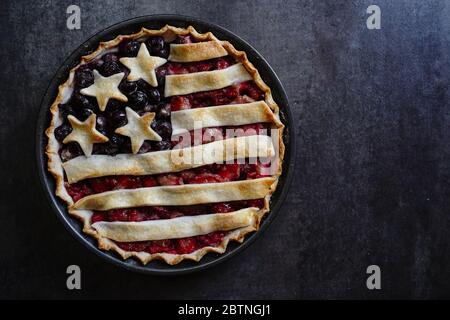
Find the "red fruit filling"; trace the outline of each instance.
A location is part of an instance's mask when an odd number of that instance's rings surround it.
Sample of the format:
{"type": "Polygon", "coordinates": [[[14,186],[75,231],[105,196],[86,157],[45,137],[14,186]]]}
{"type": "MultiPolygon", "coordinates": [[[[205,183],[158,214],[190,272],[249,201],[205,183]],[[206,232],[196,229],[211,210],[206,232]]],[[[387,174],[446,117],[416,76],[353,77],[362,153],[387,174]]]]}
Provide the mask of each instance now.
{"type": "Polygon", "coordinates": [[[192,73],[208,71],[218,70],[227,68],[232,65],[235,64],[235,60],[229,56],[218,58],[209,60],[196,62],[185,63],[169,62],[160,67],[157,72],[162,72],[167,75],[180,74],[192,73]]]}
{"type": "Polygon", "coordinates": [[[103,177],[87,179],[73,184],[65,184],[66,189],[75,202],[82,198],[92,194],[100,193],[113,190],[126,189],[132,189],[144,187],[165,186],[187,184],[216,183],[260,178],[270,175],[263,170],[271,164],[265,165],[259,162],[254,164],[248,162],[241,164],[214,164],[186,170],[176,173],[142,176],[123,176],[103,177]]]}
{"type": "Polygon", "coordinates": [[[180,96],[176,96],[172,97],[170,102],[172,111],[177,111],[185,109],[196,108],[229,104],[244,103],[261,100],[264,100],[264,92],[258,87],[254,81],[248,81],[239,84],[216,90],[201,92],[180,96]]]}
{"type": "Polygon", "coordinates": [[[216,231],[205,235],[176,239],[170,239],[154,241],[133,242],[121,243],[116,243],[120,248],[126,251],[138,251],[136,252],[144,251],[152,254],[157,253],[183,254],[187,254],[204,247],[209,246],[216,246],[221,243],[227,232],[216,231]]]}
{"type": "Polygon", "coordinates": [[[227,202],[185,206],[163,206],[141,207],[126,209],[113,209],[105,211],[95,211],[91,218],[91,222],[106,221],[110,222],[117,221],[126,221],[135,222],[151,220],[166,219],[170,219],[183,216],[191,216],[215,213],[224,213],[236,211],[244,208],[253,207],[262,208],[264,204],[264,199],[257,199],[255,200],[247,200],[227,202]]]}
{"type": "MultiPolygon", "coordinates": [[[[171,207],[173,206],[149,207],[144,207],[129,209],[116,209],[99,212],[101,211],[94,212],[91,218],[91,223],[102,221],[131,221],[136,222],[149,220],[168,219],[184,216],[188,216],[215,213],[225,213],[234,211],[249,207],[255,207],[262,208],[264,205],[264,199],[257,199],[255,200],[239,201],[200,205],[171,207]]],[[[228,232],[217,231],[204,235],[178,239],[171,239],[155,241],[129,242],[118,242],[117,245],[125,251],[145,251],[151,253],[163,252],[177,254],[189,253],[206,246],[217,246],[228,232]]]]}

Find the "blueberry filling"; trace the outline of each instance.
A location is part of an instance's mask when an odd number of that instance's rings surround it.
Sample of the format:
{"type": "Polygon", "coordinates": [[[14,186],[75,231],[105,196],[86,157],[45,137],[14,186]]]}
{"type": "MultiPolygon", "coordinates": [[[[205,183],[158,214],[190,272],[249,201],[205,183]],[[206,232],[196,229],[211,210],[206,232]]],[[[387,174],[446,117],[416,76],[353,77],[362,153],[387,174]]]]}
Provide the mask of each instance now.
{"type": "Polygon", "coordinates": [[[130,41],[123,41],[123,42],[119,44],[119,52],[125,57],[133,57],[137,56],[138,52],[140,48],[141,43],[137,41],[132,40],[130,41]]]}

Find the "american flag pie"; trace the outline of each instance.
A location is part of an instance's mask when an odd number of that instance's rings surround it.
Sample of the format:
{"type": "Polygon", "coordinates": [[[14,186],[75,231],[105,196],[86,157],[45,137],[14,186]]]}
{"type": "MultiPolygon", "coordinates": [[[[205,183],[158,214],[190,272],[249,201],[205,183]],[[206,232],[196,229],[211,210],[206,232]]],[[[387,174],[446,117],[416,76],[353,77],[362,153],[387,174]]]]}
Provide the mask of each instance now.
{"type": "Polygon", "coordinates": [[[183,28],[166,26],[159,30],[143,29],[135,34],[121,35],[108,42],[101,42],[95,51],[81,58],[80,63],[70,71],[67,81],[60,85],[57,97],[51,107],[51,123],[46,132],[48,143],[46,150],[49,170],[56,179],[56,195],[67,203],[69,213],[82,221],[84,232],[97,239],[101,250],[113,250],[124,259],[135,258],[145,264],[156,258],[172,265],[185,259],[198,261],[208,252],[224,253],[230,241],[242,242],[247,234],[258,230],[262,219],[269,212],[270,198],[277,186],[283,163],[284,147],[282,139],[284,126],[279,117],[279,107],[272,98],[271,91],[247,57],[245,52],[236,50],[231,43],[217,39],[212,33],[198,33],[193,27],[183,28]]]}

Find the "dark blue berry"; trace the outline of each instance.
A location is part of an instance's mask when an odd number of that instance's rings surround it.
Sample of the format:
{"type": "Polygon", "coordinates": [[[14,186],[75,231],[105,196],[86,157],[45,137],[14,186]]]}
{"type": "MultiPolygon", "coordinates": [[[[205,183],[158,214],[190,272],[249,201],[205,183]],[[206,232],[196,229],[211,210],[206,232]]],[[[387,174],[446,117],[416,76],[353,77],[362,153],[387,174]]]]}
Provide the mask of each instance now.
{"type": "Polygon", "coordinates": [[[123,71],[119,65],[119,64],[113,61],[108,61],[104,63],[102,67],[102,75],[106,77],[108,77],[114,74],[115,74],[119,73],[123,71]]]}
{"type": "Polygon", "coordinates": [[[143,109],[146,106],[148,99],[147,95],[143,92],[141,91],[137,91],[130,95],[129,100],[130,106],[135,110],[143,109]]]}
{"type": "Polygon", "coordinates": [[[156,89],[154,88],[152,88],[148,91],[149,101],[153,103],[157,103],[160,102],[161,98],[160,92],[156,89]]]}
{"type": "Polygon", "coordinates": [[[99,71],[104,63],[104,61],[100,58],[96,58],[96,59],[90,62],[89,64],[89,68],[92,70],[94,70],[94,69],[99,71]]]}
{"type": "Polygon", "coordinates": [[[56,128],[54,132],[55,138],[60,142],[62,142],[68,134],[72,131],[72,127],[67,123],[63,123],[63,124],[56,128]]]}
{"type": "Polygon", "coordinates": [[[67,161],[79,156],[83,154],[83,153],[79,145],[75,142],[71,142],[71,143],[64,145],[61,150],[60,156],[63,161],[67,161]]]}
{"type": "Polygon", "coordinates": [[[119,57],[116,54],[112,53],[108,53],[103,56],[103,61],[106,62],[117,62],[119,61],[119,57]]]}
{"type": "Polygon", "coordinates": [[[165,77],[167,73],[167,69],[163,68],[159,68],[157,69],[156,70],[156,74],[158,85],[158,87],[163,87],[165,83],[165,77]]]}
{"type": "Polygon", "coordinates": [[[142,111],[143,113],[154,112],[157,110],[157,106],[153,104],[147,104],[142,111]]]}
{"type": "Polygon", "coordinates": [[[147,40],[147,46],[149,50],[153,56],[159,56],[165,58],[167,58],[169,54],[169,45],[165,43],[163,38],[161,37],[152,37],[147,40]]]}
{"type": "Polygon", "coordinates": [[[132,40],[130,41],[123,41],[119,46],[119,51],[123,56],[132,57],[137,56],[140,47],[140,43],[138,41],[134,41],[132,40]]]}
{"type": "Polygon", "coordinates": [[[79,117],[81,121],[84,121],[85,120],[94,113],[93,110],[88,108],[83,108],[85,109],[82,109],[80,113],[80,117],[79,117]]]}
{"type": "Polygon", "coordinates": [[[96,120],[96,129],[99,131],[106,131],[107,126],[107,122],[106,117],[105,117],[101,115],[97,115],[96,120]]]}
{"type": "Polygon", "coordinates": [[[85,88],[91,86],[94,82],[94,74],[89,68],[85,67],[81,68],[75,72],[75,81],[79,88],[85,88]]]}
{"type": "Polygon", "coordinates": [[[105,110],[105,114],[108,118],[109,117],[115,112],[118,110],[122,110],[123,108],[123,107],[122,103],[117,100],[113,99],[109,99],[105,110]]]}
{"type": "Polygon", "coordinates": [[[159,51],[158,53],[155,53],[155,55],[163,58],[167,59],[169,55],[169,48],[170,47],[166,46],[164,47],[160,50],[159,51]]]}
{"type": "Polygon", "coordinates": [[[120,146],[119,150],[123,153],[131,153],[131,140],[127,137],[123,137],[124,139],[123,143],[120,146]]]}
{"type": "Polygon", "coordinates": [[[155,55],[160,52],[160,50],[164,48],[165,43],[163,38],[161,37],[152,37],[147,40],[147,44],[149,48],[149,51],[154,55],[155,55]]]}
{"type": "Polygon", "coordinates": [[[171,114],[171,109],[170,104],[165,104],[161,105],[157,115],[159,119],[169,119],[171,114]]]}
{"type": "Polygon", "coordinates": [[[94,110],[94,104],[85,96],[79,93],[74,93],[70,101],[71,106],[79,110],[85,108],[89,109],[94,110]]]}
{"type": "Polygon", "coordinates": [[[172,133],[172,126],[170,122],[164,121],[154,121],[151,126],[162,138],[170,138],[172,133]]]}
{"type": "Polygon", "coordinates": [[[152,86],[142,79],[141,79],[137,81],[136,80],[137,87],[138,85],[138,90],[145,92],[147,92],[153,88],[152,86]]]}
{"type": "Polygon", "coordinates": [[[95,154],[114,155],[118,153],[119,148],[109,142],[105,143],[97,144],[94,144],[93,151],[94,155],[95,154]]]}
{"type": "Polygon", "coordinates": [[[127,124],[127,119],[126,114],[124,110],[118,110],[111,114],[111,126],[115,128],[121,127],[127,124]]]}
{"type": "Polygon", "coordinates": [[[75,113],[73,107],[68,104],[61,104],[60,103],[59,108],[60,115],[62,119],[66,119],[68,115],[74,115],[75,113]]]}
{"type": "Polygon", "coordinates": [[[172,149],[171,148],[171,143],[168,141],[164,141],[164,140],[162,141],[158,141],[153,144],[153,149],[157,151],[166,150],[172,149]]]}
{"type": "Polygon", "coordinates": [[[136,91],[138,87],[136,83],[136,82],[123,81],[120,85],[119,88],[121,92],[128,96],[132,94],[136,91]]]}

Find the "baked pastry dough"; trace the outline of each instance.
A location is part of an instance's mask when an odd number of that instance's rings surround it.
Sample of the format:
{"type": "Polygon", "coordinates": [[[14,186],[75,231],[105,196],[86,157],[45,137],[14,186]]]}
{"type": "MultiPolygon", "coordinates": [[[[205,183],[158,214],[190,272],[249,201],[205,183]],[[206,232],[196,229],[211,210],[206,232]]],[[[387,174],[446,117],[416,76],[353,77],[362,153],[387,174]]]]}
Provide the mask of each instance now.
{"type": "Polygon", "coordinates": [[[220,89],[237,83],[247,81],[252,79],[252,77],[240,62],[225,69],[192,73],[185,74],[169,75],[166,77],[165,88],[165,96],[168,97],[176,95],[183,95],[198,92],[220,89]]]}
{"type": "MultiPolygon", "coordinates": [[[[56,194],[67,203],[69,213],[82,221],[84,232],[98,240],[99,249],[116,251],[123,259],[136,258],[145,264],[158,258],[171,265],[187,260],[199,261],[208,252],[224,253],[230,241],[242,242],[247,234],[258,230],[262,219],[269,212],[269,200],[276,188],[284,157],[283,129],[278,106],[273,99],[270,90],[243,51],[236,50],[231,43],[217,39],[212,33],[198,33],[193,27],[183,28],[166,26],[158,30],[144,29],[132,35],[121,35],[110,41],[100,43],[98,49],[82,58],[79,64],[70,71],[66,82],[61,85],[57,96],[50,109],[52,121],[46,131],[49,140],[47,146],[48,168],[56,180],[56,194]],[[123,112],[126,106],[132,106],[141,116],[149,111],[158,113],[156,121],[160,121],[160,107],[165,104],[172,104],[173,100],[194,99],[198,92],[220,102],[179,113],[172,108],[172,117],[163,121],[173,121],[176,129],[189,129],[191,121],[197,117],[204,121],[203,126],[235,126],[245,123],[257,127],[262,122],[272,129],[269,137],[263,135],[233,138],[185,148],[160,151],[171,147],[166,134],[161,142],[151,141],[149,153],[135,154],[117,148],[114,131],[105,133],[111,140],[100,144],[95,154],[89,157],[78,154],[65,158],[69,145],[60,144],[62,130],[56,130],[64,124],[62,109],[67,104],[71,104],[73,92],[79,92],[83,95],[96,97],[98,106],[110,127],[110,115],[117,110],[123,112]],[[153,173],[168,180],[172,176],[179,177],[186,168],[191,172],[209,171],[210,164],[236,159],[250,159],[255,146],[258,157],[274,157],[275,170],[263,179],[257,170],[245,173],[247,165],[222,165],[225,174],[237,174],[230,182],[206,183],[188,181],[186,185],[144,187],[138,185],[131,189],[110,188],[92,195],[93,182],[100,183],[110,180],[155,179],[153,173]],[[155,203],[166,203],[165,210],[184,210],[189,203],[205,203],[198,205],[207,211],[205,215],[163,218],[156,224],[144,216],[144,221],[134,223],[129,214],[125,223],[111,218],[116,213],[134,212],[145,214],[145,210],[156,210],[155,203]],[[157,102],[159,94],[162,100],[157,106],[143,103],[145,110],[129,101],[124,93],[130,96],[135,84],[142,91],[142,81],[131,82],[135,79],[149,80],[149,85],[155,85],[152,69],[160,80],[165,80],[165,85],[146,89],[146,94],[157,102]],[[180,247],[173,247],[168,252],[153,248],[139,249],[143,245],[153,245],[153,240],[134,243],[133,239],[153,239],[166,237],[176,246],[190,238],[180,238],[188,235],[202,245],[190,251],[179,251],[180,247]],[[147,65],[134,57],[138,52],[122,54],[123,47],[119,45],[126,41],[133,44],[126,49],[142,48],[145,41],[151,53],[169,61],[159,67],[147,70],[147,65]],[[128,79],[124,79],[124,72],[103,78],[97,71],[108,58],[110,68],[113,63],[129,64],[130,74],[128,79]],[[86,88],[80,88],[79,70],[93,70],[94,84],[86,88]],[[256,90],[255,104],[229,106],[225,104],[243,101],[241,91],[246,95],[256,90]],[[218,242],[203,243],[196,235],[216,229],[218,242]],[[215,94],[226,94],[229,90],[239,93],[237,99],[222,103],[215,94]],[[211,208],[226,208],[235,204],[234,212],[222,213],[211,208]],[[192,43],[174,44],[174,39],[191,38],[192,43]],[[116,150],[110,155],[104,154],[102,150],[116,150]],[[109,99],[115,99],[114,104],[106,107],[109,99]],[[131,207],[149,204],[151,207],[131,207]],[[210,71],[202,71],[205,64],[210,71]],[[172,96],[192,94],[186,97],[172,96]],[[123,205],[130,209],[120,209],[123,205]],[[190,158],[197,161],[184,161],[190,158]]],[[[203,234],[202,239],[213,239],[210,234],[203,234]]],[[[121,70],[120,66],[109,70],[121,70]]],[[[188,108],[199,106],[186,104],[188,108]]]]}
{"type": "Polygon", "coordinates": [[[149,206],[164,206],[177,205],[179,206],[232,201],[258,199],[264,198],[270,193],[272,184],[276,181],[273,177],[259,179],[217,183],[193,184],[132,189],[118,190],[105,192],[84,197],[78,201],[73,206],[74,209],[107,210],[118,208],[127,208],[149,206]]]}
{"type": "Polygon", "coordinates": [[[214,163],[222,163],[237,159],[250,158],[269,158],[275,155],[275,150],[271,138],[264,135],[249,136],[232,138],[186,148],[140,154],[119,154],[115,156],[99,155],[93,155],[89,158],[81,156],[73,159],[62,164],[69,183],[74,183],[89,178],[116,175],[149,175],[170,172],[177,172],[183,170],[197,167],[214,163]]]}
{"type": "Polygon", "coordinates": [[[70,114],[68,117],[68,119],[72,127],[72,131],[63,141],[63,143],[76,142],[78,143],[87,157],[91,156],[93,148],[93,143],[99,143],[108,141],[109,139],[105,136],[96,130],[95,126],[96,124],[96,115],[92,113],[83,123],[70,114]]]}
{"type": "Polygon", "coordinates": [[[118,88],[119,85],[125,75],[124,73],[120,73],[112,75],[108,77],[104,77],[96,70],[93,71],[94,77],[94,84],[86,88],[80,90],[80,93],[84,95],[96,97],[100,111],[105,111],[109,99],[113,98],[123,102],[127,102],[128,98],[123,94],[121,92],[118,88]]]}
{"type": "Polygon", "coordinates": [[[234,212],[218,214],[210,214],[194,216],[187,216],[169,219],[144,221],[140,222],[97,222],[92,225],[101,236],[120,242],[146,241],[151,240],[159,240],[181,238],[207,234],[216,231],[225,231],[253,225],[259,208],[246,208],[234,212]]]}
{"type": "Polygon", "coordinates": [[[189,131],[200,128],[227,126],[236,126],[254,123],[269,122],[276,122],[278,121],[267,104],[263,100],[249,103],[215,106],[204,108],[199,108],[183,110],[172,112],[171,118],[173,131],[174,135],[187,131],[189,131]]]}
{"type": "Polygon", "coordinates": [[[180,62],[194,62],[212,59],[222,57],[228,55],[227,51],[224,48],[220,42],[215,40],[209,41],[195,43],[183,44],[170,44],[170,55],[168,59],[169,61],[180,62]]]}
{"type": "Polygon", "coordinates": [[[141,44],[137,57],[133,58],[125,57],[120,59],[120,62],[130,69],[130,73],[127,77],[128,80],[133,81],[137,80],[142,79],[154,87],[158,85],[156,76],[155,69],[163,65],[167,60],[159,57],[155,57],[150,55],[147,48],[145,44],[141,44]]]}
{"type": "Polygon", "coordinates": [[[155,113],[150,112],[140,116],[130,108],[126,106],[126,112],[128,123],[124,126],[120,127],[114,131],[117,133],[129,137],[131,141],[132,151],[135,155],[138,152],[142,145],[145,140],[161,141],[162,139],[150,126],[152,122],[155,117],[155,113]]]}

